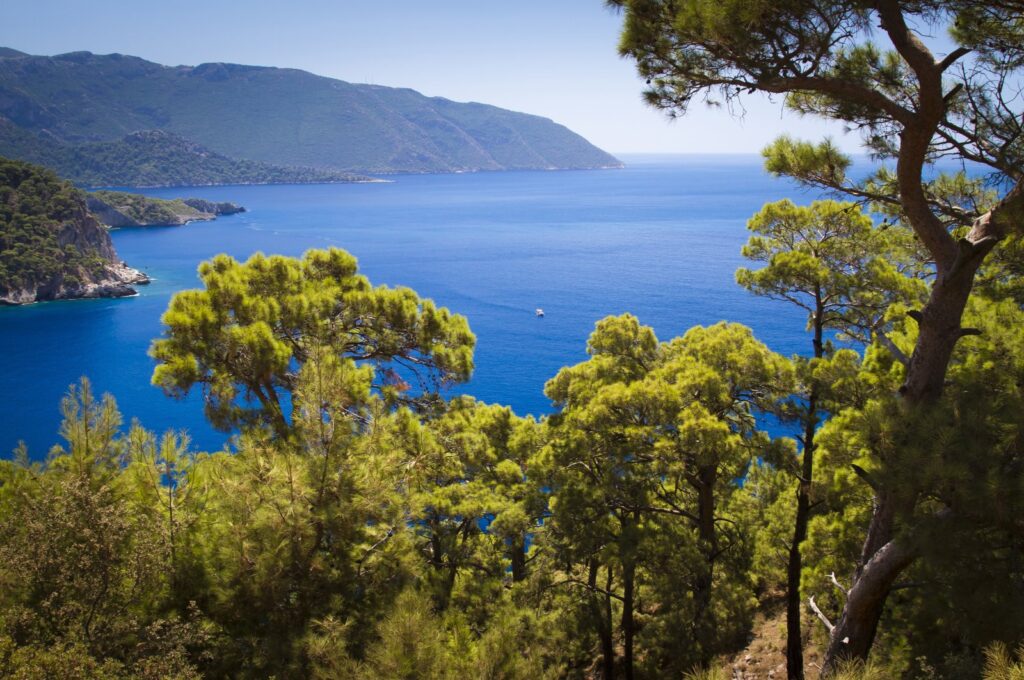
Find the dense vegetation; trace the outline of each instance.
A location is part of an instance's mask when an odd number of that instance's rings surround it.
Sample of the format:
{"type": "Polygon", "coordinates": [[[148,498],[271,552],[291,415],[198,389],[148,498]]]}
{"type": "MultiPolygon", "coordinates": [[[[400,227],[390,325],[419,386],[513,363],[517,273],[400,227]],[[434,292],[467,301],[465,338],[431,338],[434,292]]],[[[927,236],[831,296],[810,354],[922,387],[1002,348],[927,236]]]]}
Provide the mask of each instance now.
{"type": "Polygon", "coordinates": [[[0,158],[0,293],[37,286],[61,277],[71,285],[84,275],[98,275],[103,272],[105,260],[100,250],[83,250],[72,243],[62,244],[59,237],[64,226],[86,217],[85,199],[83,193],[48,170],[17,161],[0,158]]]}
{"type": "Polygon", "coordinates": [[[157,130],[132,133],[118,140],[72,144],[61,143],[47,136],[41,137],[18,127],[0,117],[0,152],[51,168],[60,175],[81,186],[191,186],[233,184],[326,183],[366,181],[370,178],[342,171],[273,165],[261,162],[229,158],[173,134],[157,130]]]}
{"type": "Polygon", "coordinates": [[[112,399],[95,399],[84,380],[64,400],[64,440],[44,464],[31,464],[26,451],[0,468],[0,672],[14,677],[615,678],[720,678],[723,660],[745,648],[757,614],[785,610],[787,674],[802,679],[808,645],[824,650],[820,673],[830,678],[1019,678],[1024,676],[1024,275],[1024,132],[1016,86],[1024,59],[1020,2],[878,3],[622,0],[627,22],[622,47],[650,80],[652,102],[679,112],[697,95],[789,92],[789,106],[859,126],[878,159],[896,161],[863,179],[846,175],[851,161],[832,146],[783,138],[764,151],[768,169],[858,201],[772,202],[751,218],[740,286],[807,312],[808,352],[783,358],[742,326],[724,322],[663,341],[631,314],[599,320],[587,344],[588,360],[561,370],[544,386],[556,412],[538,421],[443,390],[471,375],[474,340],[466,321],[407,290],[371,286],[344,250],[310,251],[300,259],[255,255],[243,264],[223,254],[200,266],[203,288],[175,295],[153,346],[154,383],[174,397],[200,389],[210,422],[238,435],[223,453],[193,453],[183,432],[156,436],[135,423],[125,433],[112,399]],[[962,47],[936,60],[914,31],[949,20],[962,47]],[[936,174],[928,163],[948,156],[988,166],[990,177],[936,174]],[[860,42],[875,19],[892,53],[860,42]]]}
{"type": "Polygon", "coordinates": [[[130,154],[131,149],[113,142],[139,130],[164,130],[236,159],[361,173],[440,172],[537,168],[589,168],[619,165],[618,161],[569,130],[549,120],[481,104],[426,97],[412,90],[352,84],[296,70],[214,63],[191,67],[166,67],[126,55],[96,55],[78,52],[51,57],[17,56],[0,59],[0,153],[50,165],[44,157],[28,156],[48,150],[67,164],[56,168],[63,175],[90,185],[131,185],[179,183],[171,179],[143,179],[141,175],[165,177],[164,163],[170,159],[152,155],[150,164],[138,161],[129,166],[129,181],[108,182],[105,178],[118,168],[112,161],[130,154]],[[100,176],[91,167],[94,157],[104,164],[100,176]],[[77,146],[85,142],[104,142],[102,146],[77,146]]]}
{"type": "MultiPolygon", "coordinates": [[[[917,538],[924,556],[911,568],[906,591],[892,598],[877,646],[876,677],[980,677],[985,651],[1009,668],[1016,662],[997,646],[1024,640],[1023,610],[1021,418],[1024,378],[1021,301],[998,294],[976,295],[968,315],[980,332],[962,343],[950,369],[951,386],[935,411],[908,425],[928,431],[931,444],[897,467],[890,458],[907,423],[895,403],[903,366],[882,343],[867,345],[863,356],[811,335],[822,347],[814,359],[777,356],[740,325],[722,323],[664,342],[629,314],[600,320],[588,342],[589,360],[558,372],[545,388],[559,411],[540,422],[464,397],[442,400],[440,389],[470,375],[474,340],[465,321],[406,290],[370,286],[344,251],[310,251],[301,259],[255,256],[243,264],[223,255],[201,266],[203,289],[176,294],[164,318],[167,332],[153,344],[154,382],[173,395],[201,388],[213,424],[241,431],[230,452],[193,453],[183,432],[155,435],[134,424],[125,432],[113,400],[94,397],[85,381],[64,400],[64,440],[44,464],[30,463],[25,451],[0,470],[0,670],[15,677],[356,677],[377,678],[676,677],[743,647],[757,609],[770,608],[787,586],[787,543],[794,519],[801,461],[792,438],[770,436],[759,427],[767,414],[792,422],[833,414],[818,432],[803,583],[825,608],[839,604],[836,582],[852,568],[872,499],[862,475],[925,485],[932,500],[973,508],[971,518],[926,527],[917,538]],[[988,613],[995,604],[1009,614],[995,625],[988,613]]],[[[782,201],[752,219],[748,258],[768,265],[739,275],[745,286],[802,300],[793,287],[816,281],[829,303],[823,324],[855,338],[891,310],[922,300],[929,275],[916,261],[907,229],[874,227],[852,204],[820,203],[805,209],[782,201]]],[[[897,353],[913,344],[914,327],[898,319],[888,338],[897,353]]],[[[804,633],[823,643],[827,632],[810,625],[804,633]]]]}
{"type": "MultiPolygon", "coordinates": [[[[971,325],[972,290],[1017,270],[996,261],[1017,258],[1024,221],[1024,137],[1021,78],[1024,61],[1024,5],[1018,0],[909,2],[880,0],[865,3],[801,0],[778,7],[770,3],[735,1],[612,0],[626,15],[620,53],[635,60],[648,85],[647,101],[678,116],[697,98],[736,102],[748,93],[783,94],[788,109],[833,120],[859,132],[874,159],[892,161],[896,169],[883,165],[868,177],[849,176],[850,161],[828,140],[818,144],[782,137],[765,149],[768,170],[810,187],[853,198],[912,231],[927,285],[927,295],[903,309],[916,326],[912,350],[891,342],[892,320],[882,316],[865,334],[904,366],[898,399],[892,404],[891,449],[880,457],[878,471],[857,467],[873,496],[871,516],[837,617],[816,611],[831,632],[823,672],[832,673],[844,659],[868,659],[891,595],[899,591],[902,578],[928,557],[922,538],[938,526],[952,527],[976,517],[975,501],[959,496],[963,483],[949,481],[947,489],[935,489],[927,474],[917,479],[906,475],[946,464],[942,432],[964,414],[944,412],[959,349],[965,338],[983,331],[971,325]],[[988,174],[986,183],[961,173],[936,176],[929,165],[943,158],[988,174]],[[953,40],[946,54],[932,51],[935,31],[953,40]]],[[[819,418],[813,386],[808,395],[799,506],[790,554],[788,677],[801,679],[800,593],[795,580],[808,515],[819,418]]],[[[795,301],[784,289],[809,292],[808,281],[791,270],[764,291],[795,301]]],[[[821,320],[824,292],[816,290],[811,323],[821,320]]],[[[999,396],[988,407],[998,411],[999,396]]]]}

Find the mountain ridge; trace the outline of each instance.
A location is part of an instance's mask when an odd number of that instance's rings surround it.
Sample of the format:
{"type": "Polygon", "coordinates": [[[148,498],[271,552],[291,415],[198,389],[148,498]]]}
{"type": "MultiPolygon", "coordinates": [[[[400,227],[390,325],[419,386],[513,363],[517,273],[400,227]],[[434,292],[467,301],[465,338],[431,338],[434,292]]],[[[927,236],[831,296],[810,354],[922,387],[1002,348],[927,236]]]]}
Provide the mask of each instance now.
{"type": "MultiPolygon", "coordinates": [[[[363,174],[375,174],[525,169],[572,169],[620,167],[622,163],[572,131],[548,119],[476,102],[457,102],[441,97],[427,97],[412,89],[351,83],[294,69],[213,62],[194,66],[165,66],[129,55],[72,52],[50,57],[25,55],[0,57],[0,118],[37,139],[66,146],[113,141],[142,130],[163,130],[233,159],[363,174]]],[[[0,153],[12,150],[0,141],[0,153]]]]}

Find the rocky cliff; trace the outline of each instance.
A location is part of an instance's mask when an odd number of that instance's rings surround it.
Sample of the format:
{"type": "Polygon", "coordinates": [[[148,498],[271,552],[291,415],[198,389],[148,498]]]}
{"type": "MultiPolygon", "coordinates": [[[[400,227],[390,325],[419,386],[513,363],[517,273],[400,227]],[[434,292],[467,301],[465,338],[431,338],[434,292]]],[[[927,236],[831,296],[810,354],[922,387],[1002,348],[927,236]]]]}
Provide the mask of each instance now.
{"type": "Polygon", "coordinates": [[[136,294],[133,285],[149,283],[148,277],[119,260],[107,231],[89,212],[84,193],[44,168],[0,158],[0,304],[17,305],[48,300],[128,296],[136,294]]]}

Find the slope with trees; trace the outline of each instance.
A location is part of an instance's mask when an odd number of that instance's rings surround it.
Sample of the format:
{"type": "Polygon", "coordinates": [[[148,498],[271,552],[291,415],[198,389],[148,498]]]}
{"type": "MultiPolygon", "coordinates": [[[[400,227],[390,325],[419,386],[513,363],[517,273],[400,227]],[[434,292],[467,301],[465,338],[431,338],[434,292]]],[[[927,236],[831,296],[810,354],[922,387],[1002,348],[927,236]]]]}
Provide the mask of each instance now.
{"type": "Polygon", "coordinates": [[[279,184],[342,183],[376,181],[369,177],[336,170],[275,165],[262,162],[230,158],[174,134],[159,130],[134,132],[116,140],[66,144],[45,136],[39,136],[0,117],[0,150],[12,157],[46,166],[79,186],[94,187],[124,187],[197,186],[235,184],[279,184]]]}
{"type": "Polygon", "coordinates": [[[209,677],[660,678],[710,668],[745,645],[754,617],[803,565],[799,586],[823,613],[850,595],[842,572],[855,564],[872,510],[872,482],[922,489],[915,529],[916,560],[906,568],[910,583],[891,595],[874,665],[856,672],[871,677],[931,677],[997,677],[1018,663],[1006,650],[1024,638],[1024,628],[1012,613],[1024,611],[1019,518],[1024,511],[1020,413],[1024,400],[1024,345],[1016,330],[1024,315],[1015,298],[985,293],[973,298],[965,318],[982,333],[963,340],[950,363],[948,388],[930,416],[908,425],[895,396],[915,334],[899,310],[925,293],[929,276],[904,228],[873,226],[851,206],[826,201],[804,209],[785,202],[768,207],[752,221],[748,257],[767,266],[738,276],[753,291],[808,306],[819,357],[787,359],[770,351],[741,325],[722,323],[662,343],[630,314],[601,320],[588,341],[588,360],[560,371],[545,387],[558,412],[540,422],[465,396],[446,398],[442,388],[469,377],[474,340],[466,321],[407,290],[371,286],[343,250],[310,251],[300,259],[256,255],[244,264],[222,255],[201,267],[202,289],[177,293],[164,317],[165,335],[153,342],[154,382],[173,396],[201,389],[210,421],[237,434],[225,452],[195,453],[182,432],[156,436],[135,424],[125,433],[112,399],[94,397],[86,381],[63,402],[65,441],[44,463],[32,463],[24,449],[0,467],[0,671],[14,677],[209,677]],[[768,413],[800,424],[802,457],[789,437],[771,437],[761,428],[768,413]],[[834,330],[864,352],[834,347],[834,330]],[[994,600],[1009,614],[997,623],[988,615],[994,600]],[[970,515],[948,517],[944,508],[969,509],[970,515]]]}
{"type": "Polygon", "coordinates": [[[310,251],[300,259],[258,255],[243,263],[222,255],[201,266],[202,288],[174,296],[151,352],[158,363],[152,381],[174,397],[199,388],[211,423],[237,434],[225,452],[194,454],[180,432],[157,437],[135,425],[124,434],[111,400],[96,400],[84,382],[64,400],[64,440],[45,464],[32,464],[24,450],[0,469],[0,672],[17,677],[604,678],[721,677],[722,659],[745,648],[756,611],[787,601],[789,677],[812,676],[802,656],[808,636],[826,647],[823,678],[1015,678],[1024,667],[1024,314],[1021,295],[1021,116],[1014,94],[1023,54],[1019,3],[786,3],[620,0],[627,19],[623,47],[650,79],[652,101],[678,113],[701,94],[786,93],[789,106],[856,125],[883,164],[867,178],[849,177],[850,161],[830,145],[780,139],[765,151],[768,170],[853,198],[855,202],[771,203],[753,217],[738,282],[752,292],[807,311],[810,349],[791,359],[773,353],[742,326],[723,322],[664,342],[630,314],[600,320],[588,341],[588,359],[558,372],[545,386],[556,412],[538,421],[464,396],[448,398],[443,388],[469,378],[474,340],[466,320],[405,289],[372,287],[343,250],[310,251]],[[936,60],[917,32],[948,24],[962,46],[936,60]],[[988,167],[991,175],[933,173],[928,163],[948,155],[988,167]],[[876,36],[892,43],[887,53],[865,42],[876,36]]]}
{"type": "MultiPolygon", "coordinates": [[[[909,313],[915,322],[913,350],[906,362],[896,417],[890,426],[901,433],[890,464],[899,466],[901,453],[927,444],[921,424],[938,413],[957,341],[975,331],[961,324],[976,274],[995,245],[1024,226],[1024,148],[1015,75],[1022,64],[1021,4],[958,2],[908,3],[886,0],[859,5],[836,2],[799,1],[780,7],[763,3],[648,2],[614,1],[627,12],[621,51],[634,59],[650,84],[648,100],[655,105],[681,114],[695,98],[717,96],[729,101],[752,92],[784,94],[789,107],[804,114],[839,120],[862,132],[867,147],[877,158],[895,160],[895,172],[881,171],[861,182],[846,175],[850,162],[828,142],[817,144],[782,138],[765,151],[769,169],[812,186],[844,193],[889,209],[916,234],[934,268],[927,303],[909,313]],[[997,202],[972,201],[980,192],[966,177],[929,179],[927,164],[946,157],[973,162],[988,169],[1005,189],[997,202]],[[958,45],[946,55],[935,56],[921,33],[931,27],[950,28],[958,45]]],[[[875,491],[874,511],[839,620],[832,629],[825,669],[832,671],[840,658],[865,658],[872,646],[889,592],[900,575],[920,556],[914,532],[932,517],[920,502],[927,490],[916,484],[895,484],[878,474],[865,480],[875,491]]],[[[955,516],[956,509],[938,507],[937,514],[955,516]]]]}
{"type": "Polygon", "coordinates": [[[88,211],[85,194],[49,171],[29,164],[0,158],[0,304],[23,304],[46,300],[92,297],[118,297],[136,294],[130,285],[149,282],[147,277],[118,260],[108,233],[88,211]]]}

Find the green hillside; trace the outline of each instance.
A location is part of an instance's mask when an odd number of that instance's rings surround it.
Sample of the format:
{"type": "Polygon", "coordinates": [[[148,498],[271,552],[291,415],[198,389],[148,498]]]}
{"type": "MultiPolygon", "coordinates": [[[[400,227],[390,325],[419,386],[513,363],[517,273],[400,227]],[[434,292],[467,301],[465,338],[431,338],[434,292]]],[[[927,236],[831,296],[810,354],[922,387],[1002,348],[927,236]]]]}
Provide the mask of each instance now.
{"type": "Polygon", "coordinates": [[[26,152],[55,146],[114,141],[141,130],[165,130],[228,157],[277,164],[369,173],[462,171],[545,168],[594,168],[620,165],[618,161],[566,128],[547,119],[482,104],[453,102],[442,98],[428,98],[412,90],[348,83],[297,70],[227,64],[167,67],[130,56],[77,52],[51,57],[16,55],[0,58],[0,117],[18,131],[0,135],[0,152],[25,157],[26,152]]]}
{"type": "Polygon", "coordinates": [[[8,156],[47,166],[62,176],[81,186],[193,186],[223,184],[335,183],[370,180],[364,176],[337,170],[277,166],[262,162],[232,159],[171,133],[156,130],[132,133],[118,140],[68,145],[31,132],[0,117],[0,147],[8,156]]]}
{"type": "Polygon", "coordinates": [[[96,263],[86,254],[75,248],[62,248],[58,238],[61,225],[73,220],[82,212],[82,193],[51,173],[25,163],[0,158],[0,289],[4,292],[48,280],[64,271],[74,271],[80,268],[92,268],[96,263]]]}
{"type": "Polygon", "coordinates": [[[146,276],[128,267],[120,260],[106,231],[88,211],[85,194],[47,169],[0,157],[0,305],[14,305],[46,300],[92,297],[119,297],[135,294],[132,284],[149,283],[146,276]]]}

